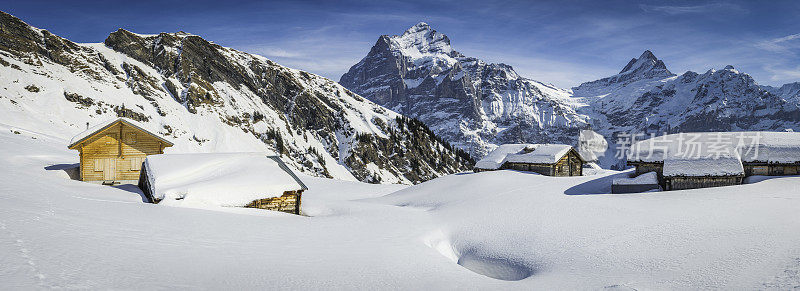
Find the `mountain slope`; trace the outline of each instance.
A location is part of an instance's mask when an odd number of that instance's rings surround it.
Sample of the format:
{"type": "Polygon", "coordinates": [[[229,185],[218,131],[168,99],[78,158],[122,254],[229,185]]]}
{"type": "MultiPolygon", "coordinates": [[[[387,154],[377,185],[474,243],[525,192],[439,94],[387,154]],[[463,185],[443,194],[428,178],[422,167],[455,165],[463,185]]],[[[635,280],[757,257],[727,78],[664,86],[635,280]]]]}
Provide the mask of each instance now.
{"type": "Polygon", "coordinates": [[[791,83],[785,84],[778,88],[769,86],[762,86],[762,88],[773,94],[778,96],[787,101],[791,103],[800,104],[800,82],[795,82],[791,83]]]}
{"type": "Polygon", "coordinates": [[[475,157],[481,157],[498,144],[513,142],[568,142],[577,138],[579,129],[587,125],[587,117],[577,113],[575,109],[581,106],[569,97],[569,92],[520,76],[508,65],[487,63],[477,58],[467,57],[452,49],[449,38],[423,22],[408,29],[401,35],[382,35],[366,56],[341,77],[340,84],[381,105],[408,116],[418,118],[446,140],[456,146],[469,151],[475,157]]]}
{"type": "Polygon", "coordinates": [[[422,125],[364,99],[330,80],[308,73],[283,67],[267,59],[220,46],[194,35],[181,32],[152,35],[139,35],[121,29],[109,35],[104,44],[77,44],[26,24],[13,16],[0,12],[0,78],[5,85],[0,92],[0,107],[6,114],[0,117],[0,123],[38,131],[65,139],[85,128],[85,122],[96,123],[115,116],[124,116],[138,120],[153,127],[176,143],[171,152],[212,151],[272,151],[283,155],[293,167],[313,175],[374,182],[415,183],[469,168],[469,162],[422,125]]]}
{"type": "MultiPolygon", "coordinates": [[[[679,76],[672,74],[651,52],[647,51],[638,60],[634,59],[617,75],[599,80],[585,83],[573,88],[574,96],[585,100],[590,105],[585,108],[585,114],[592,116],[592,127],[607,138],[610,144],[615,143],[614,136],[620,133],[639,134],[643,135],[682,132],[737,131],[780,131],[800,128],[800,110],[797,103],[790,102],[759,85],[751,76],[728,66],[721,70],[710,70],[702,74],[689,71],[679,76]],[[630,69],[631,64],[652,64],[639,67],[644,69],[630,69]]],[[[624,161],[606,157],[603,163],[608,166],[624,167],[624,161]]]]}

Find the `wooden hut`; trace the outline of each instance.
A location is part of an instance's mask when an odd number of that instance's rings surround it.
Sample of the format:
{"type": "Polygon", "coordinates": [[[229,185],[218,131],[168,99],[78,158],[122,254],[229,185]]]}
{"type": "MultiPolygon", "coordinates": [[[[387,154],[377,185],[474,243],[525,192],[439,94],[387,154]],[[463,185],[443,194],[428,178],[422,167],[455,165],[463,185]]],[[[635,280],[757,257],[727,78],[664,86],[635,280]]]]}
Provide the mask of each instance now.
{"type": "Polygon", "coordinates": [[[308,189],[293,171],[276,156],[269,156],[262,153],[194,153],[190,154],[167,154],[150,156],[146,159],[138,185],[152,203],[172,204],[179,203],[198,205],[213,205],[217,206],[257,208],[297,214],[301,214],[301,200],[303,192],[308,189]]]}
{"type": "Polygon", "coordinates": [[[649,172],[657,173],[660,185],[667,190],[674,190],[735,185],[743,183],[745,177],[753,175],[796,175],[800,169],[800,133],[790,132],[709,132],[707,133],[684,133],[667,135],[638,142],[631,146],[631,150],[627,157],[629,166],[636,166],[634,177],[649,172]]]}
{"type": "Polygon", "coordinates": [[[665,187],[664,190],[677,190],[701,188],[725,186],[738,185],[742,183],[745,175],[742,164],[737,154],[730,154],[717,157],[681,158],[669,157],[664,161],[662,173],[665,187]]]}
{"type": "Polygon", "coordinates": [[[474,170],[476,172],[504,169],[509,169],[534,172],[544,175],[551,176],[582,176],[583,167],[586,162],[574,148],[568,145],[558,144],[506,144],[500,146],[476,163],[474,170]]]}
{"type": "Polygon", "coordinates": [[[100,181],[111,184],[115,181],[126,180],[138,180],[142,164],[147,155],[162,154],[165,148],[173,146],[173,143],[158,135],[145,129],[143,125],[135,121],[125,118],[119,118],[95,126],[73,137],[68,148],[79,151],[80,159],[80,180],[85,181],[100,181]]]}

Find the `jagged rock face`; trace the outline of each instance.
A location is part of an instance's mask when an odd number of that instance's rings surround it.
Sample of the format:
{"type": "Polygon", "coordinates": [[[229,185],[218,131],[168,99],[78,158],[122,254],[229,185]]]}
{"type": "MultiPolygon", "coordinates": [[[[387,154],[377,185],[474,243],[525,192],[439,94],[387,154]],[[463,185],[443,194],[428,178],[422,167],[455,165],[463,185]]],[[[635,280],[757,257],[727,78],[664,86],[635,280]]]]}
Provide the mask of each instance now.
{"type": "Polygon", "coordinates": [[[58,113],[67,131],[78,133],[86,121],[119,115],[128,116],[163,129],[160,133],[174,140],[179,151],[272,151],[283,155],[289,164],[311,175],[361,180],[369,182],[416,183],[471,168],[469,157],[459,153],[425,126],[409,127],[401,115],[368,101],[330,80],[308,73],[283,67],[264,58],[217,45],[197,36],[181,32],[142,36],[122,29],[110,34],[103,44],[79,45],[28,25],[13,16],[0,12],[0,76],[27,76],[31,81],[24,93],[7,91],[0,96],[15,96],[0,99],[0,104],[22,113],[44,97],[55,98],[44,108],[26,113],[31,116],[45,112],[60,112],[39,116],[44,120],[58,113]]]}
{"type": "Polygon", "coordinates": [[[475,157],[481,157],[498,144],[513,142],[571,142],[576,140],[579,129],[586,126],[587,117],[576,113],[568,92],[536,81],[520,77],[511,66],[503,64],[490,64],[476,58],[466,57],[451,48],[449,37],[432,29],[427,23],[420,23],[405,31],[402,35],[381,36],[366,57],[341,77],[340,84],[377,103],[406,115],[420,119],[446,140],[463,149],[467,150],[475,157]]]}

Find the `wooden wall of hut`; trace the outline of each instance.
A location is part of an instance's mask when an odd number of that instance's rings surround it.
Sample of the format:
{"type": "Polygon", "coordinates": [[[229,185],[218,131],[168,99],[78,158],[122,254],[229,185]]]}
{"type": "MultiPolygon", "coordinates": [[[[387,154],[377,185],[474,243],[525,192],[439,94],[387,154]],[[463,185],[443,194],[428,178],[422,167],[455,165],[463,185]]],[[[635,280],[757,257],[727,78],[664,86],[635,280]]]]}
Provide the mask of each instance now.
{"type": "Polygon", "coordinates": [[[744,168],[746,176],[759,175],[769,175],[773,176],[778,175],[795,175],[800,174],[800,165],[794,164],[779,164],[757,163],[744,163],[744,168]]]}
{"type": "Polygon", "coordinates": [[[282,196],[278,197],[259,199],[253,201],[244,207],[251,208],[256,208],[277,211],[295,214],[300,214],[302,190],[295,191],[285,191],[282,196]]]}
{"type": "Polygon", "coordinates": [[[665,177],[666,190],[677,190],[690,189],[725,186],[738,185],[743,183],[743,176],[713,176],[693,177],[679,176],[677,177],[665,177]]]}

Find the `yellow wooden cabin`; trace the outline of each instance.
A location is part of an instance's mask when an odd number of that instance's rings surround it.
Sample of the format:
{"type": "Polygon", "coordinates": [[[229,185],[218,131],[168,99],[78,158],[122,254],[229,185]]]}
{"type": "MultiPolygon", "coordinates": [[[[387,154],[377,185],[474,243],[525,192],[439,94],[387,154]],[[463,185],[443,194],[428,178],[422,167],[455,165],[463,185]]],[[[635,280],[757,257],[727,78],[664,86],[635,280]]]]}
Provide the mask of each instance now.
{"type": "Polygon", "coordinates": [[[85,181],[104,181],[104,183],[111,183],[122,180],[138,180],[143,162],[147,155],[162,154],[165,148],[173,146],[173,143],[158,135],[144,129],[142,125],[135,121],[125,118],[119,118],[112,121],[95,126],[75,136],[68,147],[69,149],[78,150],[80,154],[80,180],[85,181]]]}

